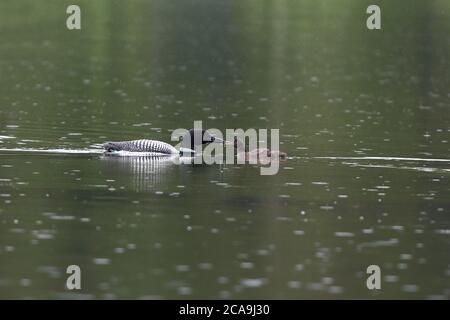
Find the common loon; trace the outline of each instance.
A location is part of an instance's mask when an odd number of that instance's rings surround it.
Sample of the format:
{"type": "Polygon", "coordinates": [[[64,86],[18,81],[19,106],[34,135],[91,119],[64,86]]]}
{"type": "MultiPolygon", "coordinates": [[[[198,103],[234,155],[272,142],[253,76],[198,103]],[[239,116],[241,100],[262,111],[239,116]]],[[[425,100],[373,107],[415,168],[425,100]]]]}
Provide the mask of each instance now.
{"type": "Polygon", "coordinates": [[[271,150],[266,148],[257,148],[253,150],[249,151],[245,151],[245,144],[240,140],[236,137],[234,139],[234,147],[237,156],[246,160],[247,161],[251,159],[253,159],[257,160],[263,158],[261,157],[279,158],[284,159],[287,157],[287,153],[280,151],[271,150]]]}
{"type": "Polygon", "coordinates": [[[107,152],[118,151],[141,152],[149,152],[169,155],[174,154],[195,153],[195,148],[197,145],[206,144],[214,142],[219,143],[223,143],[227,142],[215,136],[203,129],[191,129],[181,138],[182,140],[179,150],[167,143],[161,141],[144,139],[116,142],[105,142],[102,146],[107,152]]]}

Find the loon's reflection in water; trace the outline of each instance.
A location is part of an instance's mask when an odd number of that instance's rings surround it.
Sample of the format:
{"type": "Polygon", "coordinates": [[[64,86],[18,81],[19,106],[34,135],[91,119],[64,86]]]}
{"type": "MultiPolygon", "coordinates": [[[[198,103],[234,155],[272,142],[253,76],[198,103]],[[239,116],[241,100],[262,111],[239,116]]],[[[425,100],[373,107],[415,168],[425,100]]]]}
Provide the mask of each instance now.
{"type": "Polygon", "coordinates": [[[104,155],[99,158],[107,163],[107,169],[115,172],[120,171],[127,171],[127,176],[132,179],[135,190],[139,192],[142,191],[148,191],[162,186],[169,175],[169,171],[174,169],[180,162],[178,155],[166,156],[140,156],[126,157],[120,156],[104,155]]]}
{"type": "MultiPolygon", "coordinates": [[[[112,179],[116,173],[120,180],[124,177],[132,181],[133,189],[139,192],[156,190],[154,189],[162,190],[175,184],[180,183],[180,178],[186,174],[190,177],[189,173],[199,167],[210,167],[202,161],[201,155],[193,157],[174,155],[146,155],[140,156],[136,155],[130,156],[125,156],[113,154],[104,154],[99,158],[106,163],[105,169],[112,179]]],[[[209,171],[215,178],[217,171],[214,168],[213,172],[209,171]]]]}

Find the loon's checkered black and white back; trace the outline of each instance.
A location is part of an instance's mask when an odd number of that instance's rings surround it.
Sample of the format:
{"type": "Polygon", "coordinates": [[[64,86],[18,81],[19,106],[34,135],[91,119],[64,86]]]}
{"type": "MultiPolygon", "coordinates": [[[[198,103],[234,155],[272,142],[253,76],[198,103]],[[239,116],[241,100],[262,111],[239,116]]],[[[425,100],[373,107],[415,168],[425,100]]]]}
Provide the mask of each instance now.
{"type": "Polygon", "coordinates": [[[144,139],[135,140],[118,142],[107,142],[101,146],[108,152],[117,151],[140,152],[148,152],[166,154],[175,154],[180,152],[169,144],[164,142],[153,140],[144,139]]]}

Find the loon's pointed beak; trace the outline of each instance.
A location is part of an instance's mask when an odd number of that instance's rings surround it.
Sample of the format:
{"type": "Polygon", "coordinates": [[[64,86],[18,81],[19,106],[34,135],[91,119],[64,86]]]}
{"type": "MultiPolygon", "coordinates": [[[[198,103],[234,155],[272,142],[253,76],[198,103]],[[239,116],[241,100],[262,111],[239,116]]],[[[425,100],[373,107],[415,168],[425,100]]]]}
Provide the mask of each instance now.
{"type": "Polygon", "coordinates": [[[220,143],[226,145],[234,145],[234,143],[230,141],[224,140],[220,138],[214,137],[214,142],[216,143],[220,143]]]}
{"type": "Polygon", "coordinates": [[[230,141],[224,141],[223,143],[226,145],[234,145],[234,142],[230,141]]]}
{"type": "Polygon", "coordinates": [[[215,136],[213,142],[216,143],[220,143],[225,144],[228,142],[220,138],[216,137],[215,136]]]}

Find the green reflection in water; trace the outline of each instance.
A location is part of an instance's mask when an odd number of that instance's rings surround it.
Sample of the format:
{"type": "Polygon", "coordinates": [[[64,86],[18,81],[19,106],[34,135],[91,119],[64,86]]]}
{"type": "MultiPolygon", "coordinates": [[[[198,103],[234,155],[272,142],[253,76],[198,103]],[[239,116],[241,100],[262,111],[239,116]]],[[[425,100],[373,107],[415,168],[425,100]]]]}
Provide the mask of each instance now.
{"type": "Polygon", "coordinates": [[[98,1],[78,1],[82,9],[82,31],[65,30],[65,9],[71,2],[18,0],[0,3],[0,148],[87,148],[93,143],[146,137],[167,141],[173,128],[191,127],[194,120],[203,120],[205,128],[280,128],[282,147],[290,156],[276,176],[262,177],[255,166],[189,166],[145,159],[119,159],[85,155],[53,155],[0,151],[0,298],[8,298],[340,298],[449,298],[449,162],[431,162],[426,159],[449,159],[449,1],[382,1],[382,32],[369,31],[365,27],[367,1],[98,1]],[[366,290],[364,269],[371,263],[382,266],[383,288],[378,294],[366,290]],[[82,267],[82,291],[74,294],[64,290],[66,266],[75,263],[82,267]],[[422,160],[355,159],[364,156],[417,158],[422,160]],[[350,159],[315,158],[344,156],[350,159]]]}

